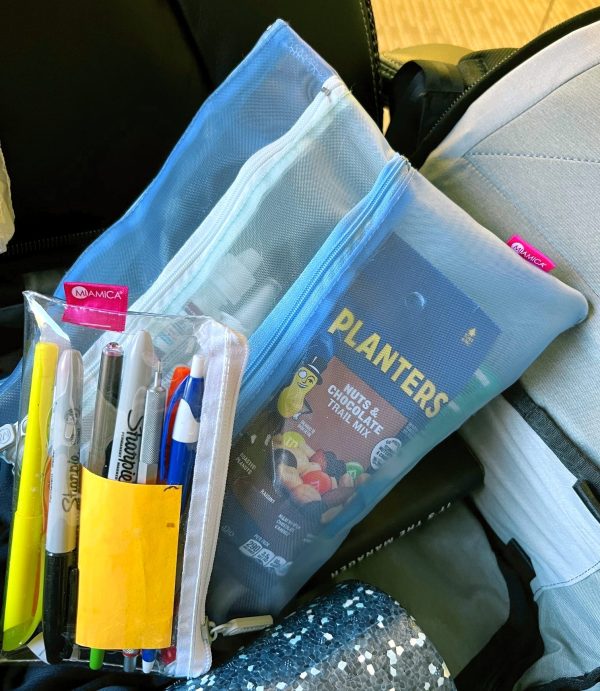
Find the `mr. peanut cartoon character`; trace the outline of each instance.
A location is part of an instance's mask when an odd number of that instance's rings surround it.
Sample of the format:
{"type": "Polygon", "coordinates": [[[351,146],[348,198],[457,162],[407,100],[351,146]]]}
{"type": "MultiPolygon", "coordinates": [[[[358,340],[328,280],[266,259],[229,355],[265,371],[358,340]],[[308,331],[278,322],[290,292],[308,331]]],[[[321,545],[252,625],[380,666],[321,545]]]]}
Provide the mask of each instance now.
{"type": "Polygon", "coordinates": [[[311,412],[310,405],[304,400],[309,392],[318,384],[322,384],[322,378],[321,374],[327,366],[327,360],[317,355],[311,358],[309,362],[302,364],[294,374],[292,380],[289,385],[282,390],[277,401],[277,409],[280,415],[284,418],[292,418],[297,419],[300,415],[311,412]]]}

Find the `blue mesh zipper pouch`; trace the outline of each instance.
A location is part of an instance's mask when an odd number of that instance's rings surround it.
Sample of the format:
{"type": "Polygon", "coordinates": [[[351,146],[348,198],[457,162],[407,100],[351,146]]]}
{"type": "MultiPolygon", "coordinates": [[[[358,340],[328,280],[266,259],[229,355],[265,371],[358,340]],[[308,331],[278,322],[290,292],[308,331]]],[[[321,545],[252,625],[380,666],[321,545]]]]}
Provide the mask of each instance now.
{"type": "Polygon", "coordinates": [[[527,262],[433,187],[399,155],[385,165],[371,191],[336,226],[302,273],[250,339],[250,357],[238,405],[223,513],[207,608],[210,618],[218,624],[233,617],[278,613],[341,543],[351,528],[433,447],[515,380],[556,336],[585,318],[588,304],[580,293],[527,262]]]}

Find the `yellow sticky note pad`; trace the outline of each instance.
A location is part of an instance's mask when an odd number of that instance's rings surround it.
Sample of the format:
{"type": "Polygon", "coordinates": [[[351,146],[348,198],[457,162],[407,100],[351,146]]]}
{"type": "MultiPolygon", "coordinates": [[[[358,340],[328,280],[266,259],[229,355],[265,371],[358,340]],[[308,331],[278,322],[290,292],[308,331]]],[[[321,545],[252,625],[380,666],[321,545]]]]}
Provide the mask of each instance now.
{"type": "Polygon", "coordinates": [[[109,480],[96,475],[84,468],[82,474],[79,550],[79,578],[76,635],[76,643],[92,648],[107,649],[165,648],[171,645],[181,494],[181,486],[153,485],[140,485],[109,480]]]}

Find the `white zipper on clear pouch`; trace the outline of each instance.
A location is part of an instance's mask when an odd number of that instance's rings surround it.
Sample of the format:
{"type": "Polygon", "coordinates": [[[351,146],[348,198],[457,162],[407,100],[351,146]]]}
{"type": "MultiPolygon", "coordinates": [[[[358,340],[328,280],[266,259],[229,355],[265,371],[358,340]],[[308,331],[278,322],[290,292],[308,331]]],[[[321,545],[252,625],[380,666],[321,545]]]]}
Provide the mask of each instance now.
{"type": "MultiPolygon", "coordinates": [[[[331,76],[323,83],[321,90],[294,124],[283,136],[255,153],[242,167],[232,185],[238,190],[234,196],[226,193],[198,228],[169,262],[152,286],[128,309],[133,312],[144,312],[177,314],[168,301],[173,299],[173,291],[181,291],[179,284],[188,281],[190,273],[196,273],[201,262],[204,276],[210,275],[208,269],[223,255],[215,253],[216,245],[222,240],[226,240],[230,246],[238,236],[222,237],[228,223],[244,206],[243,198],[247,189],[265,176],[274,157],[288,148],[293,148],[297,141],[312,128],[323,122],[325,115],[350,91],[337,76],[331,76]]],[[[100,354],[103,346],[112,339],[107,337],[98,340],[84,356],[84,391],[88,391],[98,375],[100,354]]],[[[177,295],[180,310],[186,301],[177,295]]],[[[128,323],[128,332],[132,329],[128,323]]]]}
{"type": "Polygon", "coordinates": [[[206,358],[207,370],[198,444],[194,468],[184,547],[180,594],[177,618],[175,642],[177,650],[176,659],[165,672],[176,676],[193,677],[210,668],[212,658],[210,649],[211,637],[205,610],[206,596],[215,553],[229,461],[233,421],[246,354],[245,338],[212,321],[202,333],[203,345],[202,351],[206,358]]]}
{"type": "Polygon", "coordinates": [[[295,153],[295,148],[310,130],[320,125],[324,127],[326,123],[325,118],[349,90],[337,76],[332,76],[325,81],[320,91],[292,127],[277,140],[262,148],[243,165],[231,186],[202,223],[165,267],[156,282],[132,306],[132,311],[162,311],[166,309],[177,314],[193,291],[186,287],[191,272],[195,273],[194,280],[198,285],[202,282],[197,275],[200,270],[205,278],[210,275],[215,264],[225,253],[224,245],[230,247],[238,237],[238,233],[232,231],[231,224],[241,211],[248,213],[250,204],[259,205],[261,194],[249,199],[248,194],[266,178],[274,165],[279,165],[282,159],[277,157],[295,153]],[[174,285],[176,292],[173,296],[174,285]]]}

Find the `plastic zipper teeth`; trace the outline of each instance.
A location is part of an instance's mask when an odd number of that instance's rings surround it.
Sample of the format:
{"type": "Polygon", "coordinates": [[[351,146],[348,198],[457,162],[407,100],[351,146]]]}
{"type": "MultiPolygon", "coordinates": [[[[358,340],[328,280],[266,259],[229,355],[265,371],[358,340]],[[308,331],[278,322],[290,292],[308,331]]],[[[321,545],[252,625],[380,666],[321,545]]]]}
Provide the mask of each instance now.
{"type": "MultiPolygon", "coordinates": [[[[206,598],[218,537],[218,530],[227,476],[230,446],[230,431],[233,425],[237,399],[237,388],[232,392],[232,387],[243,370],[244,362],[235,363],[233,357],[238,344],[237,335],[219,326],[214,326],[225,333],[224,352],[221,369],[218,418],[211,417],[210,421],[201,421],[200,441],[209,430],[221,430],[220,436],[213,436],[210,454],[212,462],[205,492],[206,504],[199,510],[202,520],[201,534],[193,539],[200,549],[200,554],[189,553],[195,546],[188,547],[187,536],[184,552],[182,583],[189,575],[188,571],[194,574],[194,583],[191,594],[182,587],[180,609],[185,594],[187,600],[184,606],[191,609],[191,624],[189,632],[181,632],[177,629],[176,643],[178,650],[176,664],[177,676],[193,676],[204,673],[197,668],[207,670],[210,666],[211,658],[209,625],[205,609],[206,598]]],[[[209,386],[212,378],[210,372],[211,362],[210,353],[206,353],[209,369],[206,382],[209,386]]],[[[216,392],[205,389],[205,400],[211,400],[216,392]]],[[[195,464],[201,463],[199,441],[195,464]]],[[[192,515],[192,504],[188,516],[188,526],[196,516],[192,515]]],[[[194,502],[196,478],[192,487],[191,497],[194,502]]]]}
{"type": "Polygon", "coordinates": [[[167,266],[167,270],[144,295],[140,297],[132,307],[133,311],[158,310],[164,307],[168,292],[172,292],[172,287],[180,282],[195,264],[201,264],[204,272],[208,275],[207,266],[221,256],[214,251],[225,237],[231,245],[236,238],[232,237],[231,228],[232,221],[247,206],[247,195],[259,180],[265,176],[271,166],[273,160],[278,154],[295,145],[302,136],[320,122],[333,105],[338,102],[339,97],[334,100],[331,96],[346,93],[347,89],[338,77],[330,77],[324,83],[321,90],[293,126],[281,137],[257,152],[242,168],[233,184],[238,189],[235,196],[229,195],[228,203],[216,207],[207,218],[208,222],[197,238],[198,229],[183,246],[173,260],[167,266]]]}
{"type": "MultiPolygon", "coordinates": [[[[272,357],[274,346],[281,352],[291,350],[299,332],[302,331],[306,317],[291,330],[289,326],[303,309],[310,297],[314,298],[318,292],[317,287],[320,281],[353,238],[355,233],[374,211],[381,200],[398,180],[398,173],[409,166],[405,159],[398,158],[396,165],[390,167],[377,192],[349,227],[345,229],[334,247],[315,273],[296,302],[293,310],[289,312],[265,345],[260,350],[252,360],[246,372],[243,390],[238,408],[238,419],[244,421],[248,406],[256,406],[255,401],[264,381],[269,379],[278,362],[278,357],[272,357]],[[268,357],[274,362],[269,369],[265,367],[268,357]]],[[[363,235],[353,253],[339,272],[345,271],[346,267],[366,245],[377,231],[377,227],[375,223],[373,229],[363,235]]],[[[397,192],[399,194],[408,182],[408,172],[402,185],[397,192]]]]}
{"type": "MultiPolygon", "coordinates": [[[[196,592],[192,628],[192,654],[190,658],[190,663],[197,659],[198,652],[200,654],[199,664],[203,662],[206,657],[211,658],[210,643],[206,644],[202,629],[207,626],[207,621],[205,607],[208,588],[218,535],[218,527],[222,506],[222,496],[215,501],[214,493],[209,493],[214,500],[208,503],[206,510],[205,523],[207,534],[207,539],[204,543],[204,549],[199,558],[200,570],[196,585],[196,592]]],[[[228,463],[215,465],[213,480],[214,484],[224,483],[228,470],[228,463]]],[[[235,406],[223,405],[224,427],[229,428],[233,426],[233,418],[235,414],[235,406]]],[[[226,361],[230,360],[230,354],[226,355],[226,361]]],[[[210,661],[206,666],[210,667],[210,661]]]]}

